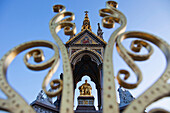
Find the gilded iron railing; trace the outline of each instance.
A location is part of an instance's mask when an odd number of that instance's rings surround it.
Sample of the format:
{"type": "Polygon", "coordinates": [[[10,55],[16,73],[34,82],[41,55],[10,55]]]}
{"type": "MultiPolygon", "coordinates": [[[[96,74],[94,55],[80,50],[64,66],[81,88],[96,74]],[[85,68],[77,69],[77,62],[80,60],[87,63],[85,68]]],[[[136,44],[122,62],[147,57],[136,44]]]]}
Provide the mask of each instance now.
{"type": "MultiPolygon", "coordinates": [[[[103,97],[103,113],[119,113],[119,108],[118,104],[116,100],[116,93],[114,76],[113,69],[113,54],[109,53],[113,50],[114,45],[116,44],[117,51],[124,60],[134,72],[137,78],[137,82],[133,84],[128,83],[125,81],[130,75],[127,70],[119,70],[117,77],[118,83],[123,87],[129,89],[134,89],[139,85],[142,80],[142,76],[141,72],[139,68],[134,61],[143,61],[149,59],[153,52],[153,47],[145,41],[151,42],[160,48],[164,54],[167,62],[166,69],[160,78],[146,91],[140,96],[136,99],[125,109],[123,113],[143,113],[146,107],[155,101],[167,96],[170,96],[170,86],[167,82],[170,77],[170,46],[165,42],[156,36],[147,33],[136,31],[125,32],[127,22],[126,18],[123,13],[117,10],[117,3],[113,1],[109,1],[105,4],[107,8],[99,10],[100,16],[104,17],[102,20],[102,25],[107,28],[114,28],[114,22],[119,23],[120,27],[113,32],[109,40],[105,50],[104,60],[103,67],[104,71],[103,76],[104,76],[103,97]],[[134,40],[131,45],[131,50],[135,52],[140,52],[143,46],[148,52],[148,54],[141,55],[132,53],[125,49],[125,48],[121,43],[124,39],[129,38],[135,38],[133,37],[141,39],[139,40],[134,40]],[[120,79],[120,74],[124,74],[124,80],[120,79]]],[[[57,32],[64,28],[65,35],[71,35],[75,34],[76,30],[75,24],[70,22],[74,19],[74,14],[70,12],[66,12],[65,6],[60,5],[55,5],[53,8],[58,14],[52,18],[49,25],[51,33],[59,48],[61,52],[63,65],[63,80],[56,79],[49,81],[57,69],[59,62],[59,51],[57,46],[53,43],[48,41],[40,40],[32,41],[24,43],[12,49],[7,53],[3,57],[0,61],[0,88],[9,99],[0,99],[0,110],[3,110],[15,113],[35,113],[31,106],[27,104],[21,96],[15,92],[8,83],[6,77],[6,72],[9,65],[18,54],[27,49],[34,47],[47,47],[52,49],[56,52],[53,57],[47,61],[43,63],[39,63],[44,60],[43,51],[39,49],[34,49],[28,52],[24,57],[24,62],[29,69],[34,70],[42,70],[50,68],[42,84],[42,87],[45,93],[50,97],[55,97],[62,92],[62,99],[61,104],[60,113],[73,113],[73,83],[72,70],[70,64],[66,47],[58,36],[57,32]],[[52,89],[57,89],[57,92],[47,92],[46,87],[49,83],[52,89]],[[34,57],[34,61],[41,64],[32,64],[28,63],[29,57],[34,57]],[[62,19],[66,16],[70,16],[68,18],[62,19]]],[[[151,113],[155,113],[159,112],[163,113],[167,113],[169,112],[162,109],[154,109],[149,112],[151,113]]]]}

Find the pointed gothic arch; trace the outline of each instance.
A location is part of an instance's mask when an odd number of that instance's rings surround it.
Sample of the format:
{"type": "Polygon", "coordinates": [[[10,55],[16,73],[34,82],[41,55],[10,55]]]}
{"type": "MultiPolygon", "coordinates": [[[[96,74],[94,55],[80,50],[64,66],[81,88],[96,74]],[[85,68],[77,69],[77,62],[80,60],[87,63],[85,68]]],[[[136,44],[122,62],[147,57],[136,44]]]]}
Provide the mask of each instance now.
{"type": "Polygon", "coordinates": [[[101,73],[100,74],[101,69],[100,68],[103,60],[101,56],[102,55],[99,55],[96,51],[88,50],[80,50],[76,52],[70,57],[70,61],[72,65],[73,71],[74,80],[75,86],[77,82],[81,80],[81,79],[84,75],[88,75],[97,86],[98,88],[100,87],[100,83],[101,73]]]}
{"type": "Polygon", "coordinates": [[[103,61],[102,57],[100,56],[99,55],[96,51],[90,50],[80,50],[76,52],[70,57],[70,61],[72,65],[73,72],[74,88],[74,89],[76,88],[76,84],[80,81],[83,76],[87,75],[91,78],[91,82],[92,81],[96,84],[96,88],[98,93],[97,98],[98,96],[98,106],[100,109],[101,103],[101,88],[102,90],[101,86],[102,74],[102,70],[101,66],[103,61]]]}
{"type": "Polygon", "coordinates": [[[86,50],[79,50],[71,55],[70,60],[71,64],[74,65],[76,64],[76,62],[80,61],[83,56],[85,55],[89,55],[93,61],[95,61],[98,65],[102,64],[103,60],[102,56],[97,52],[94,50],[84,49],[86,50]]]}

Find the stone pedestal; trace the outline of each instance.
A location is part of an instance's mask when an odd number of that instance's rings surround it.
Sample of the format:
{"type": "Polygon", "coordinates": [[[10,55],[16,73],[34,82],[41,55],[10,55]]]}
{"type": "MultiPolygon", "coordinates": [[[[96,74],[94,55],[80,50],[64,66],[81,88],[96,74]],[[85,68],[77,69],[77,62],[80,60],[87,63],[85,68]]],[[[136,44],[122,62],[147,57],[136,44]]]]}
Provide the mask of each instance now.
{"type": "Polygon", "coordinates": [[[94,106],[94,97],[92,96],[79,96],[78,99],[78,105],[76,109],[77,110],[96,110],[94,106]]]}

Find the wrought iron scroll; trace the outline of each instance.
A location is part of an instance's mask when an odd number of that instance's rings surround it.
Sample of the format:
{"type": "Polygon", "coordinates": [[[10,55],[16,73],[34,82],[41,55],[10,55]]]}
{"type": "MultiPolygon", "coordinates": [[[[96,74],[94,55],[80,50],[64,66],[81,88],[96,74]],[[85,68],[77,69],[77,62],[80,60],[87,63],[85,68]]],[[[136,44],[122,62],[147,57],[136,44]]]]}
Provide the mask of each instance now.
{"type": "Polygon", "coordinates": [[[113,51],[113,47],[116,41],[117,36],[125,31],[127,22],[126,17],[121,12],[116,9],[118,4],[116,2],[112,1],[108,1],[106,4],[106,7],[108,8],[102,9],[98,12],[101,14],[99,15],[103,17],[102,21],[102,25],[107,28],[111,28],[115,26],[114,25],[115,22],[120,24],[120,27],[114,31],[111,35],[111,38],[110,38],[106,47],[105,50],[103,65],[103,77],[104,81],[103,88],[103,113],[119,113],[119,106],[117,102],[115,86],[114,75],[113,70],[112,57],[113,57],[111,53],[109,53],[113,51]]]}
{"type": "Polygon", "coordinates": [[[41,62],[44,58],[42,51],[43,50],[37,49],[35,51],[35,49],[27,53],[24,58],[24,61],[27,67],[32,70],[41,70],[46,69],[50,67],[52,67],[50,71],[55,72],[55,71],[57,67],[57,63],[59,60],[59,53],[58,49],[56,45],[48,41],[40,40],[36,40],[38,41],[33,41],[24,43],[12,49],[7,53],[3,57],[0,62],[0,87],[1,89],[8,98],[9,99],[0,99],[0,109],[3,110],[15,113],[35,113],[34,111],[24,100],[8,83],[6,76],[7,69],[10,64],[17,55],[23,51],[30,48],[35,47],[47,47],[53,49],[55,52],[54,56],[46,62],[39,64],[33,65],[35,64],[30,64],[27,62],[31,56],[33,56],[35,61],[37,62],[41,62]]]}
{"type": "MultiPolygon", "coordinates": [[[[139,44],[147,48],[148,50],[148,54],[144,55],[136,55],[129,52],[122,46],[121,41],[122,41],[127,38],[137,38],[146,40],[151,42],[161,49],[164,54],[166,58],[167,63],[166,68],[164,72],[160,78],[146,91],[140,96],[136,99],[125,109],[124,113],[134,112],[139,113],[143,113],[146,107],[152,103],[164,97],[169,96],[170,96],[170,84],[167,82],[170,77],[170,46],[165,42],[156,36],[153,35],[148,33],[141,32],[135,31],[131,31],[133,32],[126,32],[118,36],[117,43],[117,48],[119,52],[120,55],[124,60],[128,58],[127,57],[125,54],[129,54],[129,55],[134,61],[138,60],[143,61],[141,60],[146,60],[151,54],[152,49],[149,48],[152,47],[142,40],[143,41],[136,40],[140,42],[136,43],[139,44]],[[146,43],[146,47],[145,45],[146,43]]],[[[125,83],[123,82],[125,81],[120,81],[120,79],[118,79],[119,82],[123,84],[125,83]]],[[[129,63],[128,66],[129,64],[133,66],[133,65],[129,63]]],[[[128,85],[126,82],[125,84],[128,85]]],[[[128,62],[127,60],[126,62],[128,62]]],[[[156,112],[155,110],[154,112],[156,112]]]]}
{"type": "MultiPolygon", "coordinates": [[[[159,38],[153,35],[147,33],[135,31],[129,32],[125,32],[127,22],[126,18],[123,13],[116,9],[117,7],[117,3],[113,1],[109,1],[105,4],[107,8],[100,10],[100,16],[103,16],[102,22],[104,27],[109,28],[113,28],[115,22],[120,24],[120,27],[113,32],[110,38],[105,50],[104,61],[104,75],[103,98],[103,113],[119,113],[119,108],[118,104],[116,100],[116,93],[114,77],[112,60],[113,54],[110,54],[115,44],[118,52],[120,55],[134,72],[137,78],[137,82],[134,84],[127,83],[125,80],[130,76],[129,72],[126,70],[120,70],[117,76],[117,79],[120,85],[126,88],[131,89],[135,88],[139,85],[142,80],[142,75],[140,70],[134,61],[142,61],[146,60],[150,57],[153,52],[152,46],[144,40],[150,41],[161,49],[164,54],[166,58],[167,64],[166,69],[161,77],[145,92],[139,97],[132,102],[124,111],[124,113],[143,113],[144,109],[153,102],[170,95],[170,86],[167,82],[170,77],[170,46],[165,42],[159,38]],[[134,54],[126,50],[121,43],[124,39],[129,38],[135,38],[133,37],[141,39],[133,41],[131,47],[132,51],[139,52],[142,47],[146,48],[149,54],[140,55],[134,54]],[[121,79],[120,74],[124,74],[124,80],[121,79]]],[[[58,14],[52,18],[49,24],[50,30],[52,35],[54,39],[58,45],[61,51],[63,66],[63,81],[57,79],[50,81],[51,77],[55,72],[59,64],[59,52],[58,47],[54,44],[48,41],[40,40],[27,42],[20,45],[12,49],[6,54],[3,57],[0,61],[0,88],[8,98],[6,99],[0,99],[0,110],[3,110],[15,113],[36,113],[24,100],[8,83],[6,76],[6,72],[8,67],[13,60],[18,54],[27,49],[34,47],[47,47],[52,49],[56,52],[53,57],[47,61],[43,63],[40,62],[44,60],[43,51],[39,49],[34,49],[28,52],[24,57],[24,62],[29,69],[38,71],[39,70],[43,70],[51,67],[44,80],[42,86],[43,89],[48,96],[53,97],[61,93],[62,91],[62,99],[61,104],[60,113],[73,113],[73,81],[72,72],[68,56],[67,50],[61,39],[58,37],[57,33],[63,28],[66,35],[74,35],[76,31],[75,24],[70,22],[74,19],[74,14],[70,12],[66,12],[66,8],[61,5],[55,5],[53,8],[58,14]],[[58,89],[54,92],[48,92],[45,87],[50,83],[51,89],[58,89]],[[28,61],[30,57],[34,57],[35,62],[37,62],[40,64],[30,64],[28,61]],[[68,18],[62,19],[66,16],[70,16],[68,18]],[[56,86],[57,82],[60,84],[56,86]]],[[[166,113],[167,111],[160,109],[154,109],[149,112],[154,113],[161,112],[166,113]]]]}
{"type": "MultiPolygon", "coordinates": [[[[136,64],[135,65],[134,61],[142,61],[146,60],[152,55],[153,51],[153,50],[152,46],[145,41],[143,41],[146,40],[151,42],[160,48],[164,54],[166,58],[167,64],[166,69],[162,76],[145,92],[139,97],[132,102],[124,111],[124,113],[143,113],[146,107],[152,103],[153,102],[167,96],[170,96],[170,86],[167,82],[170,77],[170,46],[165,42],[159,38],[153,35],[147,33],[135,31],[122,33],[125,31],[126,23],[127,23],[126,18],[121,12],[116,9],[117,7],[117,3],[113,1],[108,1],[107,0],[106,5],[107,8],[99,10],[100,16],[102,16],[103,17],[102,22],[104,27],[109,28],[113,28],[114,26],[114,22],[120,23],[120,27],[113,32],[110,38],[107,46],[106,46],[104,58],[104,73],[103,102],[103,113],[119,113],[119,107],[116,101],[116,92],[114,78],[112,59],[112,54],[109,53],[114,50],[113,49],[114,45],[116,44],[117,51],[124,60],[134,72],[135,73],[137,78],[137,82],[134,84],[127,83],[125,80],[130,76],[129,72],[126,70],[120,70],[117,76],[118,83],[123,87],[125,88],[132,89],[136,88],[140,83],[142,80],[142,74],[140,70],[136,64]],[[145,39],[143,40],[137,40],[133,41],[131,46],[131,50],[135,52],[140,52],[141,48],[144,47],[148,52],[148,54],[141,55],[135,54],[132,53],[126,50],[121,43],[124,39],[129,38],[134,38],[145,39]],[[124,74],[124,80],[121,79],[120,74],[124,74]],[[136,46],[133,45],[138,45],[136,46]]],[[[159,109],[155,109],[150,111],[151,113],[155,113],[161,111],[165,113],[167,112],[167,111],[159,109]]]]}
{"type": "Polygon", "coordinates": [[[66,35],[74,35],[76,31],[75,24],[71,23],[70,21],[74,19],[74,14],[70,12],[66,12],[64,6],[60,5],[55,5],[53,8],[55,13],[56,12],[60,12],[50,21],[50,27],[51,33],[59,47],[61,51],[63,64],[63,81],[58,79],[50,80],[53,75],[57,69],[59,64],[59,51],[57,46],[51,42],[42,40],[32,41],[24,43],[12,49],[5,55],[3,57],[0,61],[0,87],[1,89],[8,98],[6,99],[0,99],[0,110],[3,110],[15,113],[35,113],[31,106],[27,104],[23,98],[9,85],[7,80],[6,77],[6,72],[9,65],[17,55],[23,51],[33,47],[47,47],[52,49],[56,52],[55,53],[53,57],[47,61],[43,63],[41,63],[44,59],[43,51],[39,49],[34,49],[28,52],[24,57],[24,62],[29,69],[37,71],[46,69],[50,67],[51,67],[43,81],[42,86],[43,89],[46,94],[50,97],[54,97],[62,93],[62,99],[61,104],[60,113],[73,113],[73,83],[72,72],[68,56],[67,50],[61,39],[60,39],[56,33],[61,29],[64,28],[64,31],[66,35]],[[56,90],[53,92],[49,92],[46,90],[46,86],[50,83],[51,88],[56,90]],[[39,63],[37,64],[31,64],[27,61],[32,57],[33,57],[35,62],[39,63]],[[70,16],[69,18],[63,19],[66,16],[70,16]]]}
{"type": "Polygon", "coordinates": [[[61,51],[62,56],[63,68],[63,85],[62,98],[61,102],[60,113],[72,113],[74,112],[73,107],[73,80],[72,71],[69,59],[67,50],[61,39],[60,39],[56,33],[57,33],[62,29],[60,28],[64,28],[64,31],[65,35],[74,35],[76,32],[76,28],[74,23],[70,22],[70,21],[74,20],[75,17],[73,13],[71,12],[67,12],[65,11],[65,7],[61,5],[56,5],[53,7],[54,11],[54,12],[58,12],[58,14],[52,18],[49,24],[51,33],[54,39],[57,43],[58,44],[61,51]],[[69,18],[63,19],[66,16],[70,16],[69,18]]]}

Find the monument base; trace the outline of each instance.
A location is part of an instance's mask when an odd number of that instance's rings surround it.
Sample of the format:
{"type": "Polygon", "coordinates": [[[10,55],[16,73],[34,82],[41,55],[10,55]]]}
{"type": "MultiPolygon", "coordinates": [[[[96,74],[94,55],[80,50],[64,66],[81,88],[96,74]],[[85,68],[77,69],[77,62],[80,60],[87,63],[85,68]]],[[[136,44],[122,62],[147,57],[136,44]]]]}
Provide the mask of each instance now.
{"type": "Polygon", "coordinates": [[[96,110],[94,104],[94,97],[92,96],[79,96],[78,99],[78,105],[76,109],[77,110],[94,110],[95,111],[96,110]]]}

